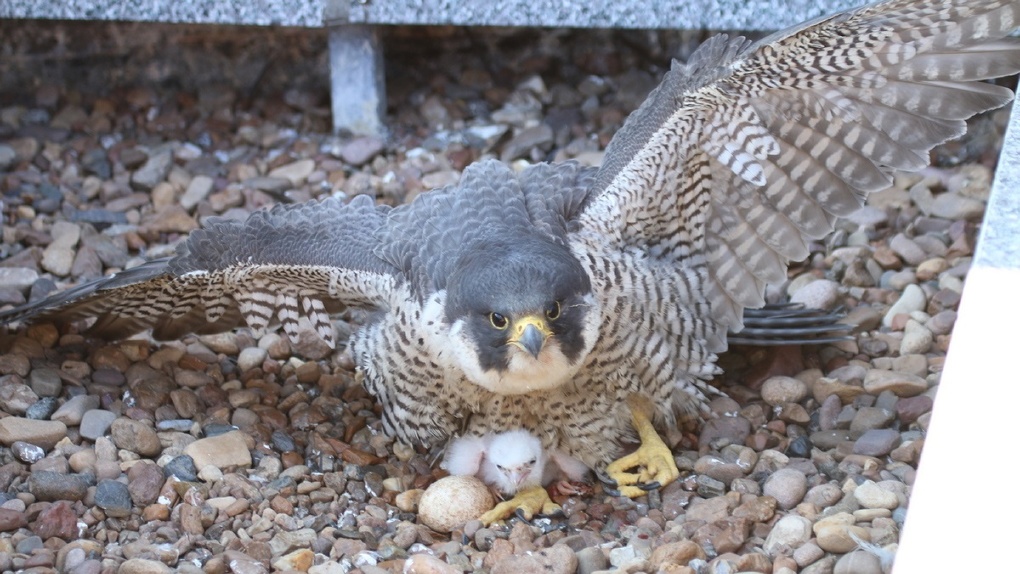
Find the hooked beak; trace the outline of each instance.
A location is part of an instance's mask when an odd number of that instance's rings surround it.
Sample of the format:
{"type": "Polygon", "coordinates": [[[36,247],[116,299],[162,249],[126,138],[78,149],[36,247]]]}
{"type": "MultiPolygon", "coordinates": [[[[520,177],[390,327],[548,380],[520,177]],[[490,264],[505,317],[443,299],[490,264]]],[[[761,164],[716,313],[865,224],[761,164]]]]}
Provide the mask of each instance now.
{"type": "Polygon", "coordinates": [[[543,347],[546,340],[552,333],[547,324],[544,318],[533,315],[529,315],[520,319],[513,324],[513,334],[508,342],[530,353],[533,357],[537,358],[543,347]]]}

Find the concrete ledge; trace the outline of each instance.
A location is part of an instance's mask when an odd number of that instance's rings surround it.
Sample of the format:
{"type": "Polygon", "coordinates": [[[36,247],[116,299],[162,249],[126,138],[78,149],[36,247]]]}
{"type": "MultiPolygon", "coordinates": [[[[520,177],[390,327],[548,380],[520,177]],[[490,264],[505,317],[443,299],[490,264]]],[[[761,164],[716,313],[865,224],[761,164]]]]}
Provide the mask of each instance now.
{"type": "Polygon", "coordinates": [[[1016,301],[1020,288],[1020,141],[1020,114],[1013,110],[977,248],[975,260],[967,279],[919,468],[895,565],[896,574],[939,572],[961,567],[968,572],[992,572],[1002,570],[1004,555],[997,550],[1010,548],[1016,542],[1012,519],[1020,513],[1020,501],[1011,492],[1009,468],[1015,451],[1015,423],[1020,402],[1020,372],[1017,367],[1017,327],[1020,323],[1020,306],[1016,301]]]}
{"type": "Polygon", "coordinates": [[[86,20],[136,21],[149,22],[266,25],[274,25],[316,27],[322,26],[322,0],[182,0],[138,0],[127,2],[120,0],[3,0],[0,4],[0,18],[23,19],[86,20]]]}
{"type": "Polygon", "coordinates": [[[4,0],[0,5],[0,18],[146,21],[176,23],[206,23],[299,26],[314,27],[326,25],[325,13],[346,13],[350,24],[379,24],[610,28],[660,28],[764,31],[781,29],[828,13],[866,3],[854,0],[676,0],[667,3],[656,0],[515,0],[474,2],[458,0],[144,0],[4,0]]]}
{"type": "Polygon", "coordinates": [[[459,0],[381,0],[363,3],[347,0],[339,0],[350,2],[349,21],[377,24],[395,23],[545,27],[698,29],[759,31],[780,29],[833,12],[865,3],[854,0],[674,0],[668,3],[657,0],[520,0],[477,2],[466,2],[459,0]]]}

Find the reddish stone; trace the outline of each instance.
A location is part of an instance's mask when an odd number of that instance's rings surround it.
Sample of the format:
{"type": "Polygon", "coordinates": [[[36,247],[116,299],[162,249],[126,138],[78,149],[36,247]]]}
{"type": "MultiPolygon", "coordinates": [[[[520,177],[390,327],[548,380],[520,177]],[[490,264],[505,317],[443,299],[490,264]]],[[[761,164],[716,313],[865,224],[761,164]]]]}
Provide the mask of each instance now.
{"type": "Polygon", "coordinates": [[[54,537],[69,541],[78,538],[77,516],[68,502],[62,501],[53,504],[41,511],[31,527],[34,532],[44,540],[54,537]]]}

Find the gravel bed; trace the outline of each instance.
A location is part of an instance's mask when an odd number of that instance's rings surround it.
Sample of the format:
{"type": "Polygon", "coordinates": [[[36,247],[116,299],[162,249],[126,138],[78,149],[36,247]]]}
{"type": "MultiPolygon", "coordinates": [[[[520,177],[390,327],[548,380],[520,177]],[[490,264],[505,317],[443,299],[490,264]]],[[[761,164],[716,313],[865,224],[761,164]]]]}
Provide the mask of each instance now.
{"type": "MultiPolygon", "coordinates": [[[[717,382],[731,397],[713,402],[714,417],[699,428],[668,430],[682,478],[637,500],[611,497],[596,483],[588,494],[560,499],[565,516],[483,526],[476,520],[444,535],[419,524],[416,504],[425,488],[444,474],[434,463],[438,454],[396,443],[382,433],[377,404],[354,380],[350,358],[309,336],[293,344],[276,332],[255,340],[247,330],[159,343],[142,337],[110,344],[44,324],[0,334],[0,571],[99,573],[208,572],[495,572],[887,573],[899,539],[962,288],[972,256],[1007,111],[975,120],[970,139],[937,150],[938,167],[903,175],[827,239],[769,295],[827,308],[845,307],[854,340],[820,347],[736,348],[720,359],[727,373],[717,382]]],[[[654,84],[681,35],[596,32],[496,32],[483,43],[477,31],[392,31],[390,138],[336,138],[327,133],[328,110],[319,87],[264,89],[255,96],[225,80],[189,88],[137,83],[98,94],[46,81],[0,99],[0,188],[4,219],[0,261],[0,305],[15,305],[65,286],[172,253],[176,243],[210,216],[240,217],[274,202],[366,193],[393,205],[455,180],[467,164],[488,156],[514,163],[575,158],[594,165],[611,136],[654,84]]],[[[350,311],[336,320],[341,335],[361,318],[350,311]]]]}

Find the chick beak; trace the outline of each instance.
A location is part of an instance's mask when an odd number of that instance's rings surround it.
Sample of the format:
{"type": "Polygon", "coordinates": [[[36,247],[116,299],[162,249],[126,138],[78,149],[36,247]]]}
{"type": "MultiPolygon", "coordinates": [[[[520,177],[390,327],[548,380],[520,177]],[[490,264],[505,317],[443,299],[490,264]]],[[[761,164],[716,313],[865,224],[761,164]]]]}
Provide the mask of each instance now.
{"type": "Polygon", "coordinates": [[[509,343],[529,352],[533,357],[537,358],[543,347],[546,340],[552,333],[544,319],[534,315],[530,315],[522,318],[514,323],[513,328],[513,334],[509,341],[509,343]]]}
{"type": "Polygon", "coordinates": [[[528,477],[530,473],[530,469],[527,468],[518,470],[512,472],[510,477],[513,482],[516,486],[520,487],[522,484],[528,477]]]}

